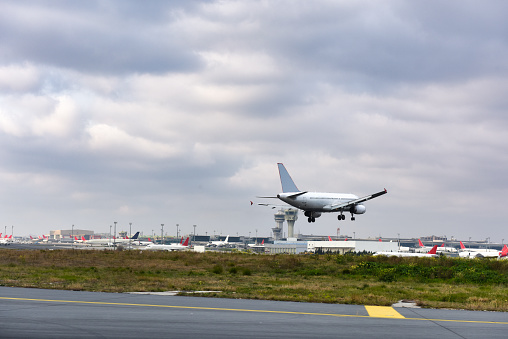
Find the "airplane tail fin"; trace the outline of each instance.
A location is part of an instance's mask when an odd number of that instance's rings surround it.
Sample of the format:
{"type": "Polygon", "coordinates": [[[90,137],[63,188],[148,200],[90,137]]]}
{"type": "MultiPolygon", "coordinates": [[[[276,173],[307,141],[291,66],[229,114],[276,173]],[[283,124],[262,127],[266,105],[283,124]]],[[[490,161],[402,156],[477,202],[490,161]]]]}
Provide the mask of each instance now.
{"type": "Polygon", "coordinates": [[[426,254],[437,254],[437,249],[438,245],[434,245],[434,247],[426,254]]]}
{"type": "Polygon", "coordinates": [[[282,163],[278,163],[278,166],[280,177],[283,193],[292,192],[300,192],[300,191],[296,186],[288,172],[285,167],[282,163]]]}
{"type": "Polygon", "coordinates": [[[140,231],[136,232],[134,236],[131,237],[131,240],[137,240],[138,237],[140,232],[138,232],[140,231]]]}
{"type": "Polygon", "coordinates": [[[189,237],[188,236],[182,246],[188,246],[189,241],[189,237]]]}
{"type": "Polygon", "coordinates": [[[84,243],[86,240],[84,237],[85,236],[82,236],[81,239],[84,243]]]}
{"type": "Polygon", "coordinates": [[[424,247],[424,246],[420,239],[418,239],[419,245],[420,247],[424,247]]]}
{"type": "MultiPolygon", "coordinates": [[[[264,245],[264,240],[263,238],[261,245],[264,245]]],[[[505,246],[506,246],[506,245],[505,244],[505,246]]]]}
{"type": "Polygon", "coordinates": [[[225,243],[228,243],[229,236],[228,234],[225,240],[225,243]]]}
{"type": "Polygon", "coordinates": [[[499,254],[498,259],[504,257],[508,256],[508,246],[505,244],[502,250],[499,254]]]}
{"type": "Polygon", "coordinates": [[[466,249],[466,248],[462,242],[461,240],[460,242],[460,249],[466,249]]]}
{"type": "Polygon", "coordinates": [[[331,237],[329,236],[328,235],[328,240],[331,241],[332,241],[331,237]]]}

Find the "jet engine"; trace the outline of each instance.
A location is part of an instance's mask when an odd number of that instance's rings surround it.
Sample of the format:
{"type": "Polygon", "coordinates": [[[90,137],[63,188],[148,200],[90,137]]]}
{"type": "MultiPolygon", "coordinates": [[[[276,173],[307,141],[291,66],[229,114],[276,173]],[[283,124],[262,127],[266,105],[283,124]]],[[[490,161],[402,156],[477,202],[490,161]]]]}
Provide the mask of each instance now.
{"type": "Polygon", "coordinates": [[[356,204],[358,205],[354,205],[351,209],[351,213],[358,214],[364,214],[366,212],[366,208],[365,206],[361,204],[356,204]]]}
{"type": "Polygon", "coordinates": [[[305,210],[304,215],[308,217],[308,223],[315,222],[315,219],[321,216],[322,213],[320,212],[306,211],[305,210]]]}
{"type": "Polygon", "coordinates": [[[304,214],[307,217],[312,217],[317,218],[321,216],[323,214],[320,212],[315,212],[309,211],[305,211],[304,214]]]}

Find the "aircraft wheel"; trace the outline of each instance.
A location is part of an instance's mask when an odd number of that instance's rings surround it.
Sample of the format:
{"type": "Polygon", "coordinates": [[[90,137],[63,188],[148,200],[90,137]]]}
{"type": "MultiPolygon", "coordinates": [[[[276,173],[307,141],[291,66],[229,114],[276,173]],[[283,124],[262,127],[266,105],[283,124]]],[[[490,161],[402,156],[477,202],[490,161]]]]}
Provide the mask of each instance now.
{"type": "Polygon", "coordinates": [[[339,221],[342,220],[342,216],[339,214],[337,217],[339,221]]]}
{"type": "Polygon", "coordinates": [[[345,215],[342,215],[342,220],[345,220],[346,216],[345,218],[345,215]]]}
{"type": "Polygon", "coordinates": [[[308,219],[309,224],[310,223],[312,222],[312,218],[310,216],[308,219]]]}
{"type": "Polygon", "coordinates": [[[351,218],[352,221],[355,221],[355,217],[353,215],[351,218]]]}
{"type": "Polygon", "coordinates": [[[315,217],[312,217],[312,222],[315,222],[315,217]]]}

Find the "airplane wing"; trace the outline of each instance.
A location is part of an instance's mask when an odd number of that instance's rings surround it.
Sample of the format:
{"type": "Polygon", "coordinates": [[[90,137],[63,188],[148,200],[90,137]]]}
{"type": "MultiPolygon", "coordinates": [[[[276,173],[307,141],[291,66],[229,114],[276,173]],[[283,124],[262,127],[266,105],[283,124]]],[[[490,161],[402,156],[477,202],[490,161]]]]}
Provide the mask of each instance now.
{"type": "Polygon", "coordinates": [[[385,190],[370,195],[353,200],[340,204],[335,204],[330,206],[330,210],[332,211],[336,211],[347,208],[355,205],[372,199],[378,197],[387,193],[387,189],[383,189],[385,190]]]}

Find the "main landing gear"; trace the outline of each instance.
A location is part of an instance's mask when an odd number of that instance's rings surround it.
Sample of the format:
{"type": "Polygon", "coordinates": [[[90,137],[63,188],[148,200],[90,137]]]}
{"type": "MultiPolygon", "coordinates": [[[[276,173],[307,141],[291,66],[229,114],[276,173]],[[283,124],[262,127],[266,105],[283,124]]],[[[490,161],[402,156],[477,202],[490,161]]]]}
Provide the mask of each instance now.
{"type": "MultiPolygon", "coordinates": [[[[345,215],[343,215],[342,213],[337,216],[337,217],[339,221],[341,220],[345,220],[345,215]]],[[[351,220],[354,221],[355,221],[355,218],[353,214],[351,214],[351,220]]]]}
{"type": "Polygon", "coordinates": [[[314,222],[315,222],[315,217],[308,217],[308,221],[309,223],[314,222]]]}

